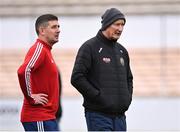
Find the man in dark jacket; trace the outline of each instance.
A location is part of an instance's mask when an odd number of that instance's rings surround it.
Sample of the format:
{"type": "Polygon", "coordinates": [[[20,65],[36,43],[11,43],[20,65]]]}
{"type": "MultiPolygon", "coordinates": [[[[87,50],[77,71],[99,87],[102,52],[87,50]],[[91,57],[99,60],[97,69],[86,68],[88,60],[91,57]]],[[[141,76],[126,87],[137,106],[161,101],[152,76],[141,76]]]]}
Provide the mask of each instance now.
{"type": "Polygon", "coordinates": [[[128,53],[126,49],[122,45],[117,42],[123,30],[126,21],[125,17],[119,10],[115,8],[111,8],[106,11],[102,16],[102,26],[96,36],[90,39],[83,44],[80,48],[77,55],[71,78],[71,82],[74,87],[81,93],[84,98],[83,106],[85,107],[85,114],[88,131],[126,131],[126,121],[125,112],[127,111],[132,99],[133,87],[133,78],[130,67],[130,62],[128,53]]]}

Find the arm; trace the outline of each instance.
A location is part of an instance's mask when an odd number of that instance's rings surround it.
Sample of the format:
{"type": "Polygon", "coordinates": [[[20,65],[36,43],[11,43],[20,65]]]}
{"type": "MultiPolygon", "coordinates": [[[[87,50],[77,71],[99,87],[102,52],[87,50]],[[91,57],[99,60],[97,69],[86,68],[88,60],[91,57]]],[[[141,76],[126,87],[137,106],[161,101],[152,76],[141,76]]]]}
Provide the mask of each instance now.
{"type": "Polygon", "coordinates": [[[89,82],[87,77],[88,75],[89,70],[91,69],[92,63],[92,55],[91,50],[89,46],[84,44],[79,50],[77,56],[76,55],[76,60],[74,66],[71,78],[71,84],[86,98],[88,98],[94,100],[95,97],[99,95],[99,91],[89,82]]]}
{"type": "Polygon", "coordinates": [[[127,53],[128,57],[128,63],[127,74],[128,88],[131,94],[133,93],[133,77],[130,66],[130,61],[129,56],[127,53]]]}
{"type": "Polygon", "coordinates": [[[29,101],[30,104],[41,104],[43,105],[47,103],[48,102],[47,97],[47,95],[42,93],[34,94],[33,93],[33,87],[31,87],[31,78],[32,72],[36,70],[43,62],[45,55],[42,50],[43,46],[40,44],[35,47],[36,48],[31,48],[27,54],[24,63],[19,67],[18,71],[18,75],[19,83],[25,98],[29,101]]]}
{"type": "Polygon", "coordinates": [[[125,57],[127,62],[126,63],[127,79],[128,89],[131,95],[133,92],[133,77],[130,66],[130,60],[128,52],[124,47],[123,45],[122,47],[122,45],[118,43],[119,44],[118,47],[119,45],[121,50],[121,47],[125,54],[124,55],[124,57],[125,57]]]}

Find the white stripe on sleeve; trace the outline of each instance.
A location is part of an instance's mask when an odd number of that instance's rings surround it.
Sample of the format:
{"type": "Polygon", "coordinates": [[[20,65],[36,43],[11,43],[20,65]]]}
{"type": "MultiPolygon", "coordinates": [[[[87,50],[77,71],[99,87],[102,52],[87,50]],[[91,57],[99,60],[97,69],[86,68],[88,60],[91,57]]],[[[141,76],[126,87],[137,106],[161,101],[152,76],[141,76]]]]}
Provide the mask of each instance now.
{"type": "Polygon", "coordinates": [[[28,95],[31,96],[31,88],[30,81],[31,69],[34,65],[40,55],[41,51],[42,51],[43,45],[39,43],[38,43],[34,53],[31,59],[26,67],[25,72],[25,79],[27,91],[28,95]]]}

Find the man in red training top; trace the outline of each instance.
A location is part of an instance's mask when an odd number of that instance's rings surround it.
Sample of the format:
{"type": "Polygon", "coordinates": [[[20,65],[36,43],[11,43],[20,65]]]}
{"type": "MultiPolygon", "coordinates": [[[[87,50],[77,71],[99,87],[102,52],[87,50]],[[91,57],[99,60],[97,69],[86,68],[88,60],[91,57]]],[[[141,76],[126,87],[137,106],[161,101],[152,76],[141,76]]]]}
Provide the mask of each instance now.
{"type": "Polygon", "coordinates": [[[58,22],[58,18],[51,14],[44,14],[46,15],[39,16],[36,21],[35,27],[38,37],[36,41],[29,50],[24,60],[23,64],[19,67],[18,72],[18,77],[20,86],[24,95],[24,100],[22,109],[21,114],[21,121],[26,132],[27,131],[58,131],[58,126],[56,122],[55,115],[57,111],[59,102],[59,93],[58,74],[58,70],[51,53],[52,46],[59,41],[59,36],[60,30],[59,28],[60,26],[58,22]]]}

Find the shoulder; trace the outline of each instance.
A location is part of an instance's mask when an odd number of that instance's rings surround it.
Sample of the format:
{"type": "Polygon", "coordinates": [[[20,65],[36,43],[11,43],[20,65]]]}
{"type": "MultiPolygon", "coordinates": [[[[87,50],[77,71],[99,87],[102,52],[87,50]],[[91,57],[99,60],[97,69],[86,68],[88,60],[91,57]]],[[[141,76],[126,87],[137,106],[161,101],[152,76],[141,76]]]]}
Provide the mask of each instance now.
{"type": "Polygon", "coordinates": [[[39,43],[35,43],[30,47],[29,51],[40,51],[44,49],[44,48],[43,44],[39,43]]]}
{"type": "Polygon", "coordinates": [[[81,45],[80,50],[92,50],[95,46],[97,44],[96,41],[96,37],[94,37],[86,41],[81,45]]]}
{"type": "Polygon", "coordinates": [[[128,52],[126,48],[121,44],[117,42],[118,51],[119,50],[123,50],[121,51],[128,55],[128,52]]]}
{"type": "Polygon", "coordinates": [[[41,56],[46,54],[46,50],[43,45],[44,44],[38,43],[36,43],[32,45],[29,50],[27,54],[31,56],[37,56],[41,55],[41,56]]]}
{"type": "Polygon", "coordinates": [[[91,38],[83,43],[83,45],[91,46],[95,45],[97,40],[96,37],[92,37],[94,38],[91,38]]]}

